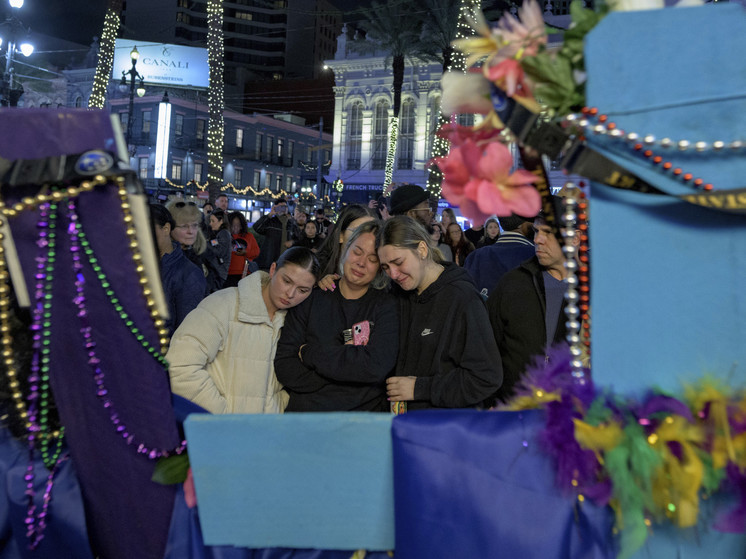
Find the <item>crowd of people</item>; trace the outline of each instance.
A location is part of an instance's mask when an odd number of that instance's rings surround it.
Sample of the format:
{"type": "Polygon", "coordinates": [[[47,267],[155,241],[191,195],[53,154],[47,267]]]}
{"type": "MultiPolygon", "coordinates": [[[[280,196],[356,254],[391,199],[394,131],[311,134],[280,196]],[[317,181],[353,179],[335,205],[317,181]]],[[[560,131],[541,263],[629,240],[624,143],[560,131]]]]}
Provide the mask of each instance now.
{"type": "Polygon", "coordinates": [[[267,413],[305,411],[404,411],[427,408],[485,408],[509,399],[527,366],[565,334],[563,310],[566,273],[561,245],[542,215],[494,217],[464,230],[450,207],[439,216],[432,211],[427,190],[407,183],[395,189],[389,200],[344,206],[333,224],[319,207],[312,215],[296,204],[291,215],[286,198],[277,198],[269,211],[250,226],[242,212],[229,212],[227,195],[200,209],[194,202],[177,201],[150,206],[161,262],[161,273],[169,309],[168,326],[172,336],[167,356],[173,392],[214,413],[267,413]]]}

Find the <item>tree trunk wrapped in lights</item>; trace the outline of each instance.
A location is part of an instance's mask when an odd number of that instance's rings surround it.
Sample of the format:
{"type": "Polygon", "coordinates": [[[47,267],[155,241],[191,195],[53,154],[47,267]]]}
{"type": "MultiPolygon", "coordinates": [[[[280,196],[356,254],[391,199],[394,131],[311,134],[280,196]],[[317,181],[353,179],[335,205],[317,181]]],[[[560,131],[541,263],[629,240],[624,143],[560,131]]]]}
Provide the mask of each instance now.
{"type": "Polygon", "coordinates": [[[209,118],[207,140],[208,138],[208,190],[211,200],[215,200],[222,190],[223,176],[224,108],[224,53],[223,20],[223,9],[221,0],[208,0],[207,10],[208,28],[208,39],[209,89],[208,96],[209,118]]]}
{"type": "MultiPolygon", "coordinates": [[[[442,61],[444,74],[448,71],[466,71],[465,57],[461,52],[454,50],[451,44],[454,39],[460,39],[472,36],[474,32],[469,24],[469,19],[479,7],[479,0],[461,0],[458,10],[456,30],[448,26],[446,18],[450,18],[453,14],[448,11],[448,5],[452,3],[447,0],[427,0],[427,4],[446,4],[442,9],[436,9],[436,6],[429,6],[433,19],[432,27],[437,33],[441,50],[438,54],[442,61]],[[438,18],[444,19],[444,23],[438,24],[438,18]]],[[[441,192],[442,172],[436,164],[432,163],[429,167],[428,172],[427,189],[431,194],[439,199],[441,192]]],[[[436,135],[433,140],[431,158],[444,157],[449,152],[450,144],[447,140],[436,135]]],[[[439,132],[443,125],[450,123],[448,118],[439,112],[437,130],[439,132]]]]}
{"type": "Polygon", "coordinates": [[[120,14],[122,10],[123,0],[109,0],[104,22],[100,43],[97,63],[92,90],[89,100],[88,107],[92,109],[103,109],[105,104],[107,87],[112,70],[116,38],[120,23],[120,14]]]}
{"type": "Polygon", "coordinates": [[[421,21],[417,16],[417,8],[415,4],[389,2],[383,3],[374,1],[369,9],[364,9],[363,13],[366,20],[362,26],[367,29],[367,37],[371,42],[355,42],[351,45],[355,50],[368,51],[379,49],[389,53],[389,58],[392,62],[393,76],[393,117],[389,124],[388,145],[385,168],[384,188],[390,184],[392,179],[398,136],[398,121],[404,75],[405,57],[413,56],[420,52],[421,30],[421,21]]]}

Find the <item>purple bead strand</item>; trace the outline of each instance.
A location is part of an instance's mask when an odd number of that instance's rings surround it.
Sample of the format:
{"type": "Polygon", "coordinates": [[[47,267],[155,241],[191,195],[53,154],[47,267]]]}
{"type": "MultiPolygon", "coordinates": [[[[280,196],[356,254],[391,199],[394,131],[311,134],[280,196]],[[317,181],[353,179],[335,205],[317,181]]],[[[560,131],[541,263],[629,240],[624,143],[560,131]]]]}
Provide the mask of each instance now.
{"type": "Polygon", "coordinates": [[[76,293],[73,301],[78,309],[77,315],[81,325],[80,332],[83,337],[88,359],[88,363],[92,370],[96,388],[96,395],[108,411],[110,420],[115,430],[128,445],[132,446],[136,445],[137,452],[152,460],[183,453],[186,447],[186,441],[182,441],[174,450],[164,450],[149,447],[139,441],[129,430],[121,418],[113,402],[109,396],[109,392],[105,382],[105,375],[100,366],[101,362],[96,351],[97,344],[93,337],[93,330],[89,322],[90,318],[86,303],[85,287],[86,281],[83,271],[80,242],[78,237],[79,219],[77,214],[75,201],[71,198],[68,202],[68,217],[69,221],[68,232],[70,243],[70,250],[72,254],[76,293]]]}

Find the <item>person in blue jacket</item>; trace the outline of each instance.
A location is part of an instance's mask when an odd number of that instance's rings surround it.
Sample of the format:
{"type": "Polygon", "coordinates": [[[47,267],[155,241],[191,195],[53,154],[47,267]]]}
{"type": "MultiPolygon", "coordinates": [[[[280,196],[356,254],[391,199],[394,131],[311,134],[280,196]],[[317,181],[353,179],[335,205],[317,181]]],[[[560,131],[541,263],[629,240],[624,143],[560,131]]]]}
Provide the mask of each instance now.
{"type": "Polygon", "coordinates": [[[179,243],[172,240],[171,232],[175,226],[175,221],[168,209],[159,204],[150,204],[150,213],[160,258],[160,273],[169,313],[166,325],[171,336],[181,323],[188,313],[196,307],[205,295],[206,280],[202,270],[185,256],[179,243]]]}

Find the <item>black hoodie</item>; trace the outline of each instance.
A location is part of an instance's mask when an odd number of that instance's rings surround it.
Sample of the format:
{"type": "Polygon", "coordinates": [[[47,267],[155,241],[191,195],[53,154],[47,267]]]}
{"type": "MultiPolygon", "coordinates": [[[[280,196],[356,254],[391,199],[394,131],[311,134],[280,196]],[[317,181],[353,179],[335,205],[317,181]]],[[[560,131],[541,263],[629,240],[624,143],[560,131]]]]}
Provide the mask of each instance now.
{"type": "Polygon", "coordinates": [[[438,407],[455,408],[479,405],[495,393],[502,383],[502,364],[484,303],[468,273],[452,263],[444,263],[444,272],[421,294],[398,291],[402,294],[400,301],[401,321],[399,354],[396,370],[396,376],[416,376],[414,395],[416,401],[408,402],[408,410],[438,407]]]}

